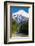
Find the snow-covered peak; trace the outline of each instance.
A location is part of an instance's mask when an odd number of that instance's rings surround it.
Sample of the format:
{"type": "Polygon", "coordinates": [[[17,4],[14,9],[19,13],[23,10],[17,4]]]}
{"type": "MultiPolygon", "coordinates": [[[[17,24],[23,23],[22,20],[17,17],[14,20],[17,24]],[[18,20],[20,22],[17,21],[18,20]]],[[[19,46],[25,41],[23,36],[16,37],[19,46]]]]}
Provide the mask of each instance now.
{"type": "Polygon", "coordinates": [[[12,14],[12,18],[18,23],[26,23],[28,21],[29,15],[25,12],[23,10],[19,10],[18,12],[12,14]]]}
{"type": "Polygon", "coordinates": [[[20,16],[21,15],[25,17],[29,18],[29,13],[27,13],[23,10],[19,10],[18,12],[12,14],[12,16],[17,17],[18,14],[20,16]]]}

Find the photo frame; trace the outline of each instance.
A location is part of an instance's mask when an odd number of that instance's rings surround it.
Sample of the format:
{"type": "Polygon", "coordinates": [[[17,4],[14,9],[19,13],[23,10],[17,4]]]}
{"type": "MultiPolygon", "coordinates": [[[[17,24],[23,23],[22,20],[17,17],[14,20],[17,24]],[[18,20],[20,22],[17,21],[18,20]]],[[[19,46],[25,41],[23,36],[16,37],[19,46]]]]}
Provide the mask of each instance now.
{"type": "Polygon", "coordinates": [[[22,43],[30,43],[34,42],[34,3],[32,2],[22,2],[10,1],[5,1],[4,4],[4,43],[7,44],[22,43]]]}

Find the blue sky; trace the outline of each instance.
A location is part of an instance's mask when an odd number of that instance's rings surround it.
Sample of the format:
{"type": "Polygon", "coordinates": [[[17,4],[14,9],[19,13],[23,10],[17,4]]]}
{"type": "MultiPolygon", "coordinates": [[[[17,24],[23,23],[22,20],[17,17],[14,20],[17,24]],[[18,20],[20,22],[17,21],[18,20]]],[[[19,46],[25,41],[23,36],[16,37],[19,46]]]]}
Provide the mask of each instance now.
{"type": "Polygon", "coordinates": [[[27,14],[29,12],[29,8],[25,7],[26,8],[22,7],[24,8],[20,7],[21,8],[14,6],[12,7],[10,7],[10,12],[13,13],[18,12],[20,10],[24,10],[27,14]]]}

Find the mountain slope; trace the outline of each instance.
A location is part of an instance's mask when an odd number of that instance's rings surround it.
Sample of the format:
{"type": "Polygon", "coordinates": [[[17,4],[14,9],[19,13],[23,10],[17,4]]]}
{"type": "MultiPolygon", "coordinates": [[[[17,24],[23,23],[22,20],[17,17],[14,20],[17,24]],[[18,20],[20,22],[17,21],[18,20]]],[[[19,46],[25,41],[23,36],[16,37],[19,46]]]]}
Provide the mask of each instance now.
{"type": "Polygon", "coordinates": [[[28,21],[29,15],[25,12],[23,10],[19,10],[18,12],[12,14],[12,18],[15,20],[16,20],[17,23],[26,23],[28,21]]]}

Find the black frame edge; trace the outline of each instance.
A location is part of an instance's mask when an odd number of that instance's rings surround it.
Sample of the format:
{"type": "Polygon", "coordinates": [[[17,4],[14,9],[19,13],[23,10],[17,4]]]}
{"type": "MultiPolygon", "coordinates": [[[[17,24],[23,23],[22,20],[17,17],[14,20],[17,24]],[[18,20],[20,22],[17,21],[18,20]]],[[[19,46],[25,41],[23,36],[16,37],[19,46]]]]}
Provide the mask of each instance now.
{"type": "Polygon", "coordinates": [[[23,3],[27,4],[25,3],[30,4],[34,4],[34,2],[30,2],[18,1],[5,1],[5,3],[23,3]]]}
{"type": "Polygon", "coordinates": [[[7,44],[7,2],[4,2],[4,44],[7,44]],[[6,22],[6,23],[5,24],[5,22],[6,22]]]}
{"type": "Polygon", "coordinates": [[[32,42],[34,42],[34,2],[33,4],[32,8],[33,7],[32,11],[33,11],[32,17],[33,19],[32,24],[33,22],[32,26],[33,24],[32,30],[33,30],[32,34],[33,32],[32,37],[32,42]]]}

